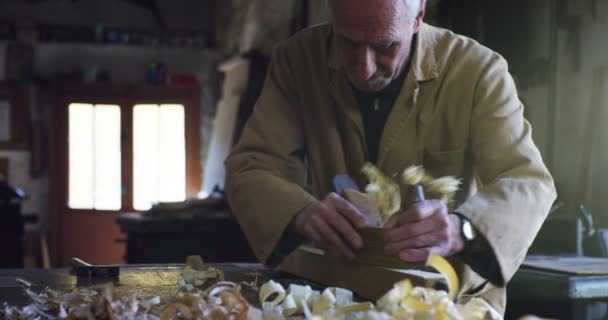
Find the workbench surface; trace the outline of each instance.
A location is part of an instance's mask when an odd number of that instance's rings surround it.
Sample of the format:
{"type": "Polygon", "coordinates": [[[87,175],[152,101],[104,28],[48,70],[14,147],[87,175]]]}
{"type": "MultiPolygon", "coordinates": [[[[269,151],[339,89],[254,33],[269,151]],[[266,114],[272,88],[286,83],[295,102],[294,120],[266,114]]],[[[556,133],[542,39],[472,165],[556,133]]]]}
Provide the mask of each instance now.
{"type": "Polygon", "coordinates": [[[507,319],[510,315],[519,316],[530,313],[549,318],[580,320],[597,319],[608,319],[608,314],[605,302],[608,302],[608,275],[586,275],[572,274],[522,267],[515,275],[511,281],[507,290],[508,298],[507,319]]]}
{"type": "Polygon", "coordinates": [[[579,275],[563,273],[558,272],[532,269],[523,267],[519,270],[509,285],[508,292],[511,299],[520,300],[568,301],[577,300],[589,300],[593,299],[604,300],[608,300],[608,275],[579,275]]]}
{"type": "MultiPolygon", "coordinates": [[[[535,270],[523,267],[516,275],[508,289],[510,307],[520,307],[521,315],[532,312],[544,316],[543,311],[550,309],[563,316],[569,308],[573,319],[588,319],[586,309],[582,303],[589,301],[608,300],[608,276],[583,276],[535,270]],[[562,305],[565,310],[553,310],[558,305],[562,305]]],[[[22,305],[30,302],[15,279],[20,278],[32,283],[34,291],[39,292],[47,287],[57,290],[68,291],[78,286],[85,287],[104,283],[87,279],[78,279],[66,269],[0,269],[0,306],[5,302],[14,305],[22,305]]],[[[113,283],[117,287],[145,297],[157,296],[166,301],[171,299],[178,290],[177,282],[184,264],[157,264],[155,265],[126,265],[121,267],[119,279],[113,283]]],[[[258,286],[271,279],[286,285],[290,283],[311,285],[315,290],[323,287],[287,273],[271,269],[260,264],[246,264],[232,263],[230,264],[208,264],[223,271],[228,281],[239,282],[257,282],[258,286]]],[[[259,306],[258,292],[243,285],[242,293],[252,305],[259,306]]]]}
{"type": "MultiPolygon", "coordinates": [[[[101,284],[109,280],[102,281],[87,279],[78,279],[66,269],[0,269],[0,305],[6,302],[13,305],[28,304],[29,300],[25,296],[21,287],[15,279],[20,278],[32,283],[34,291],[38,292],[47,287],[57,290],[68,291],[78,286],[83,287],[101,284]]],[[[163,300],[170,300],[178,291],[177,281],[180,277],[179,272],[184,266],[179,264],[163,265],[126,265],[121,267],[119,279],[113,282],[117,287],[145,297],[159,296],[163,300]]],[[[255,282],[257,277],[257,284],[260,285],[271,279],[284,284],[290,283],[303,284],[309,284],[318,290],[319,286],[285,273],[270,269],[260,264],[213,264],[212,266],[223,271],[228,281],[238,282],[255,282]]],[[[259,304],[258,292],[245,286],[243,286],[242,292],[249,302],[255,305],[259,304]]]]}

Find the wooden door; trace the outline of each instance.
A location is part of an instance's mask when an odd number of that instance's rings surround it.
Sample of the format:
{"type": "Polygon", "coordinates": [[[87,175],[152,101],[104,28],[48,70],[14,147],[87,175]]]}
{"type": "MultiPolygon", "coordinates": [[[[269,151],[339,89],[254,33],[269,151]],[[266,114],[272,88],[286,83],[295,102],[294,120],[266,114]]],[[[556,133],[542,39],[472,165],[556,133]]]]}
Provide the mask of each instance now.
{"type": "MultiPolygon", "coordinates": [[[[54,87],[56,102],[52,112],[50,192],[51,204],[51,237],[54,266],[66,266],[73,256],[95,264],[124,263],[125,244],[115,217],[122,212],[130,212],[147,209],[140,203],[134,205],[134,199],[142,199],[142,191],[133,192],[137,185],[133,176],[141,177],[141,173],[137,176],[138,169],[134,169],[134,146],[135,110],[143,105],[160,109],[167,104],[183,106],[183,125],[184,179],[172,187],[184,190],[184,198],[194,198],[200,189],[199,132],[199,112],[200,96],[197,90],[163,87],[100,84],[61,86],[54,87]],[[86,138],[89,128],[92,138],[86,138]]],[[[147,159],[142,160],[140,155],[138,165],[146,164],[147,159]]]]}

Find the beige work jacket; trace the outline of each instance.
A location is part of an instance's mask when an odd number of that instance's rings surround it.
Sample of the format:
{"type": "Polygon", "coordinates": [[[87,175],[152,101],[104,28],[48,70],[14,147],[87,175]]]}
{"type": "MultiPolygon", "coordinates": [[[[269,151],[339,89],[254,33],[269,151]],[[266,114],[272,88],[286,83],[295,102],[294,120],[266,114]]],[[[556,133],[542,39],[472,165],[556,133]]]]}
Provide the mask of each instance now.
{"type": "MultiPolygon", "coordinates": [[[[531,128],[523,116],[523,106],[519,99],[506,62],[501,56],[470,39],[423,23],[419,33],[410,71],[384,128],[378,155],[378,167],[387,174],[399,173],[409,165],[422,165],[435,177],[449,175],[463,178],[463,187],[457,197],[456,210],[467,217],[488,242],[495,257],[486,262],[498,264],[501,281],[491,285],[466,265],[457,267],[462,283],[461,294],[475,294],[485,298],[498,310],[504,312],[505,302],[504,284],[511,278],[522,262],[555,197],[554,183],[531,137],[531,128]]],[[[258,258],[264,262],[273,251],[284,230],[299,211],[332,191],[332,178],[339,173],[355,177],[361,188],[367,183],[359,171],[368,157],[362,119],[352,89],[336,55],[330,25],[321,25],[304,30],[276,49],[263,90],[240,141],[228,157],[226,189],[230,203],[258,258]],[[311,192],[305,190],[307,167],[309,171],[311,192]]]]}

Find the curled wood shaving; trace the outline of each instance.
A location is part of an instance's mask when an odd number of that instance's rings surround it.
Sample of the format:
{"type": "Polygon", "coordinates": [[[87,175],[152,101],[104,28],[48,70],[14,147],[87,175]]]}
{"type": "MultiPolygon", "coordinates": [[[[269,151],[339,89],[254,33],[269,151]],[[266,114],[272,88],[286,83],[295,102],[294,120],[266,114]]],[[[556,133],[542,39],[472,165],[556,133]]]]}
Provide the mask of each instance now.
{"type": "Polygon", "coordinates": [[[432,179],[432,178],[425,170],[422,166],[410,166],[403,171],[402,176],[402,180],[403,184],[408,185],[428,184],[432,179]]]}
{"type": "Polygon", "coordinates": [[[262,285],[259,294],[260,301],[262,305],[268,304],[272,307],[275,307],[281,303],[281,301],[285,299],[286,292],[282,285],[271,280],[266,283],[262,285]],[[274,295],[274,299],[270,299],[273,297],[274,295]]]}
{"type": "Polygon", "coordinates": [[[431,254],[426,261],[426,265],[431,267],[438,271],[442,275],[444,276],[448,284],[449,296],[451,300],[455,299],[459,289],[459,279],[454,269],[446,259],[440,256],[435,254],[431,254]]]}
{"type": "Polygon", "coordinates": [[[396,183],[379,169],[370,163],[366,163],[361,171],[367,176],[369,183],[366,187],[365,190],[369,198],[375,205],[382,216],[383,222],[385,222],[394,214],[401,210],[401,187],[422,186],[427,198],[441,200],[448,205],[452,205],[456,193],[459,189],[461,182],[458,178],[447,176],[434,179],[422,166],[411,166],[405,169],[401,176],[401,185],[396,183]]]}
{"type": "Polygon", "coordinates": [[[401,206],[401,195],[399,185],[390,178],[382,173],[379,169],[370,163],[366,163],[362,169],[362,171],[366,176],[369,182],[365,189],[366,193],[369,197],[376,205],[385,223],[393,214],[394,214],[400,210],[401,206]]]}
{"type": "Polygon", "coordinates": [[[451,176],[447,176],[432,180],[425,185],[425,187],[429,192],[430,194],[435,195],[441,200],[447,204],[451,204],[454,200],[454,196],[459,189],[461,182],[461,180],[451,176]]]}
{"type": "Polygon", "coordinates": [[[224,281],[224,274],[218,269],[211,267],[205,270],[196,270],[188,265],[181,271],[182,281],[183,279],[183,285],[202,286],[206,284],[208,280],[214,279],[220,281],[224,281]]]}

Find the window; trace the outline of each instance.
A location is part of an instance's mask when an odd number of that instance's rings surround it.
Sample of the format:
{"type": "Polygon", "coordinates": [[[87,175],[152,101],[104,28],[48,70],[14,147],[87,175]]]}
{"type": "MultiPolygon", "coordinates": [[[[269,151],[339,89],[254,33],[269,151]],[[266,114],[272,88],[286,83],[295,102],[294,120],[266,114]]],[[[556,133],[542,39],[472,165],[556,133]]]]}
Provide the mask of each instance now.
{"type": "MultiPolygon", "coordinates": [[[[97,105],[81,103],[70,103],[69,108],[69,193],[68,206],[73,209],[121,210],[121,128],[120,107],[116,105],[97,105]]],[[[184,201],[186,197],[186,155],[185,132],[185,107],[180,104],[140,104],[134,106],[132,115],[133,149],[133,209],[138,210],[149,210],[154,203],[184,201]]]]}
{"type": "Polygon", "coordinates": [[[80,87],[77,94],[68,93],[62,96],[63,106],[55,119],[61,129],[57,141],[68,141],[63,146],[55,145],[55,151],[66,156],[56,159],[65,166],[57,172],[64,172],[64,184],[57,180],[56,185],[65,185],[64,193],[60,200],[66,209],[74,211],[146,211],[158,202],[177,202],[196,197],[200,190],[199,115],[198,107],[200,96],[197,90],[161,87],[118,86],[80,87]]]}

